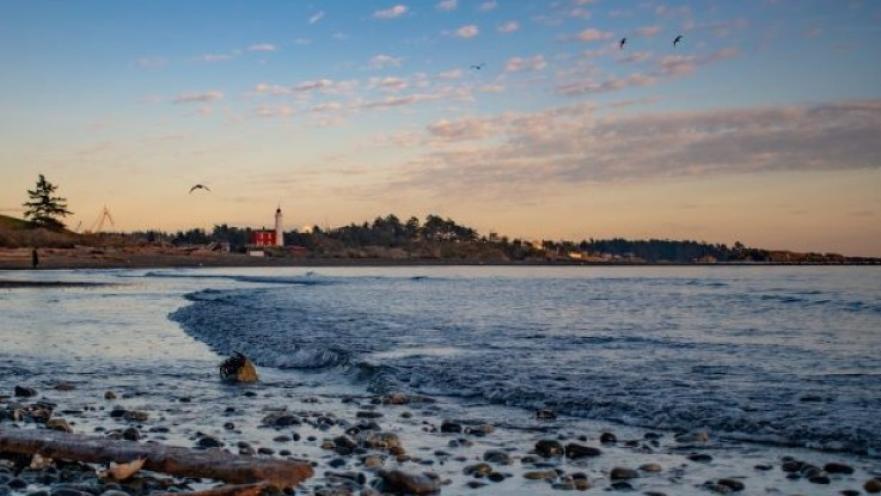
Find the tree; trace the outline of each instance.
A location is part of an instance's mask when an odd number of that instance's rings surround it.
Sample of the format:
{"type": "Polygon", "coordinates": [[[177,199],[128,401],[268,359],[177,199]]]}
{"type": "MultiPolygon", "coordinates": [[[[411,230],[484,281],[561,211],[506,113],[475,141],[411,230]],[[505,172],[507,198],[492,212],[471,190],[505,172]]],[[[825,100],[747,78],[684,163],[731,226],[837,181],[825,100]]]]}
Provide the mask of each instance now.
{"type": "Polygon", "coordinates": [[[39,174],[35,189],[27,191],[30,200],[22,205],[26,207],[25,216],[34,226],[43,227],[51,229],[62,229],[66,225],[58,218],[62,218],[72,214],[67,208],[66,198],[53,196],[58,187],[46,180],[43,174],[39,174]]]}

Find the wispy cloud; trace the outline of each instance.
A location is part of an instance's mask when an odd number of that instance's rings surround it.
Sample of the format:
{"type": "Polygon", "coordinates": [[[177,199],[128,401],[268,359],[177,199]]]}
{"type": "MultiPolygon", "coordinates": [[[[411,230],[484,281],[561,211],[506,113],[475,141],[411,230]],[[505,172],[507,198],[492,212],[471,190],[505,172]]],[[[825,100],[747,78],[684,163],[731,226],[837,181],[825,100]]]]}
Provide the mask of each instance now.
{"type": "Polygon", "coordinates": [[[325,17],[325,12],[323,11],[319,11],[309,17],[308,22],[310,24],[315,24],[325,17]]]}
{"type": "Polygon", "coordinates": [[[393,6],[386,9],[378,10],[373,13],[373,17],[377,19],[392,19],[397,18],[407,13],[409,9],[406,5],[398,4],[393,6]]]}
{"type": "Polygon", "coordinates": [[[148,69],[156,69],[164,67],[168,64],[168,60],[163,57],[151,56],[149,57],[142,57],[137,59],[135,63],[138,67],[148,69]]]}
{"type": "Polygon", "coordinates": [[[614,76],[599,80],[593,79],[587,79],[561,84],[556,87],[556,92],[561,95],[572,96],[609,92],[621,90],[629,87],[650,85],[656,83],[656,78],[651,76],[639,73],[634,73],[627,76],[621,77],[614,76]]]}
{"type": "Polygon", "coordinates": [[[602,31],[592,28],[587,28],[580,32],[576,35],[576,39],[585,42],[590,42],[601,41],[609,39],[614,35],[609,32],[602,31]]]}
{"type": "Polygon", "coordinates": [[[637,34],[644,37],[653,37],[660,33],[662,29],[661,27],[656,25],[646,26],[641,27],[636,30],[637,34]]]}
{"type": "Polygon", "coordinates": [[[229,60],[233,58],[233,54],[225,54],[222,53],[218,54],[204,54],[198,57],[200,61],[209,63],[220,62],[229,60]]]}
{"type": "Polygon", "coordinates": [[[171,101],[176,104],[199,103],[208,103],[222,99],[224,95],[221,91],[215,90],[210,90],[212,91],[181,93],[171,101]]]}
{"type": "Polygon", "coordinates": [[[501,24],[497,27],[497,30],[502,33],[512,33],[518,31],[520,28],[520,24],[516,21],[508,21],[501,24]]]}
{"type": "Polygon", "coordinates": [[[476,25],[470,24],[472,25],[466,25],[459,28],[455,31],[455,36],[465,39],[469,39],[475,37],[479,34],[479,29],[476,25]]]}
{"type": "Polygon", "coordinates": [[[248,47],[247,50],[253,52],[273,52],[277,50],[276,45],[269,43],[256,43],[258,44],[253,44],[248,47]]]}
{"type": "Polygon", "coordinates": [[[458,5],[458,0],[442,0],[436,4],[436,9],[441,11],[445,11],[447,12],[452,11],[456,9],[458,5]]]}
{"type": "Polygon", "coordinates": [[[521,58],[523,57],[513,57],[508,60],[505,66],[505,70],[508,72],[533,71],[539,71],[543,69],[548,65],[543,55],[539,54],[531,57],[521,58]]]}
{"type": "Polygon", "coordinates": [[[404,59],[400,57],[394,57],[390,55],[384,54],[378,54],[370,58],[368,66],[373,69],[381,69],[389,67],[399,67],[404,59]]]}
{"type": "Polygon", "coordinates": [[[498,7],[498,3],[494,0],[487,0],[478,5],[478,10],[482,12],[488,12],[494,10],[498,7]]]}

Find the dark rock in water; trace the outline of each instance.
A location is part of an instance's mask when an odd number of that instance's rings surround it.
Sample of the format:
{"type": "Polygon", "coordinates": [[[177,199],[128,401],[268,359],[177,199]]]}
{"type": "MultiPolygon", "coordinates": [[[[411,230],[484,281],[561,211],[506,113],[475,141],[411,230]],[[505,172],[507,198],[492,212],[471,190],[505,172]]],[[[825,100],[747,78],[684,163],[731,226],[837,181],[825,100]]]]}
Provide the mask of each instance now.
{"type": "Polygon", "coordinates": [[[58,391],[71,391],[76,389],[75,385],[71,383],[67,382],[60,382],[60,383],[55,384],[54,389],[58,391]]]}
{"type": "Polygon", "coordinates": [[[235,424],[232,422],[225,422],[223,426],[225,430],[234,430],[235,428],[235,424]]]}
{"type": "Polygon", "coordinates": [[[146,412],[141,411],[137,411],[131,410],[133,411],[127,411],[123,414],[123,418],[128,421],[135,422],[146,422],[150,415],[146,412]]]}
{"type": "Polygon", "coordinates": [[[482,477],[487,475],[492,472],[492,467],[487,463],[479,463],[475,464],[464,467],[463,472],[466,475],[471,475],[477,477],[482,477]]]}
{"type": "Polygon", "coordinates": [[[615,481],[610,486],[613,490],[626,491],[633,491],[633,486],[629,483],[625,481],[615,481]]]}
{"type": "Polygon", "coordinates": [[[487,485],[489,484],[476,480],[471,480],[466,483],[466,486],[470,488],[471,489],[478,489],[487,485]]]}
{"type": "Polygon", "coordinates": [[[615,480],[626,480],[640,477],[637,471],[629,468],[621,467],[616,467],[611,470],[610,475],[610,479],[615,480]]]}
{"type": "Polygon", "coordinates": [[[259,380],[256,368],[252,361],[242,354],[237,352],[222,362],[219,367],[219,371],[221,379],[227,382],[234,383],[253,383],[259,380]]]}
{"type": "Polygon", "coordinates": [[[512,462],[510,455],[506,452],[501,450],[489,450],[484,453],[483,458],[484,461],[492,463],[499,465],[510,465],[512,462]]]}
{"type": "Polygon", "coordinates": [[[46,423],[46,427],[50,429],[69,433],[73,433],[73,430],[67,421],[62,418],[50,418],[46,423]]]}
{"type": "Polygon", "coordinates": [[[587,457],[594,457],[599,456],[603,453],[597,448],[582,445],[575,443],[570,443],[565,446],[565,454],[568,458],[577,459],[587,457]]]}
{"type": "Polygon", "coordinates": [[[28,485],[28,483],[22,479],[18,478],[15,478],[9,481],[5,484],[10,488],[14,490],[20,490],[26,488],[28,485]]]}
{"type": "Polygon", "coordinates": [[[112,490],[108,490],[101,493],[100,496],[130,496],[129,494],[123,491],[114,489],[110,489],[112,490]]]}
{"type": "Polygon", "coordinates": [[[462,428],[461,424],[449,421],[443,421],[440,428],[441,432],[446,433],[462,433],[462,428]]]}
{"type": "Polygon", "coordinates": [[[557,418],[556,414],[553,410],[547,409],[542,409],[537,411],[536,411],[535,415],[537,420],[553,420],[557,418]]]}
{"type": "Polygon", "coordinates": [[[660,472],[664,469],[657,463],[648,463],[640,466],[639,469],[645,472],[656,473],[660,472]]]}
{"type": "Polygon", "coordinates": [[[497,472],[491,472],[487,477],[490,481],[498,483],[504,481],[506,477],[505,476],[504,474],[497,472]]]}
{"type": "Polygon", "coordinates": [[[825,472],[832,474],[853,474],[855,469],[845,464],[832,462],[826,464],[823,468],[825,472]]]}
{"type": "Polygon", "coordinates": [[[831,484],[831,479],[826,475],[821,474],[817,474],[812,476],[808,478],[809,482],[816,484],[831,484]]]}
{"type": "Polygon", "coordinates": [[[370,419],[374,419],[383,417],[383,413],[374,411],[370,411],[364,410],[366,411],[358,411],[355,416],[358,418],[370,419]]]}
{"type": "Polygon", "coordinates": [[[112,391],[106,391],[104,395],[105,400],[113,400],[117,399],[117,398],[116,394],[112,391]]]}
{"type": "Polygon", "coordinates": [[[617,442],[617,438],[614,433],[607,432],[603,432],[600,436],[600,442],[604,444],[608,444],[615,443],[617,442]]]}
{"type": "Polygon", "coordinates": [[[710,462],[714,459],[711,455],[702,453],[695,453],[688,455],[688,459],[695,462],[706,463],[710,462]]]}
{"type": "Polygon", "coordinates": [[[122,431],[122,438],[126,440],[133,441],[137,441],[141,438],[140,433],[137,429],[133,427],[129,427],[122,431]]]}
{"type": "Polygon", "coordinates": [[[263,425],[272,427],[281,428],[303,424],[298,417],[285,412],[276,412],[265,416],[261,421],[263,425]]]}
{"type": "Polygon", "coordinates": [[[873,494],[877,493],[881,493],[881,480],[877,479],[876,477],[865,482],[864,486],[864,490],[868,493],[872,493],[873,494]]]}
{"type": "Polygon", "coordinates": [[[339,436],[335,438],[334,437],[333,441],[336,452],[342,455],[351,454],[358,446],[356,442],[347,436],[339,436]]]}
{"type": "Polygon", "coordinates": [[[119,418],[123,417],[126,413],[126,410],[122,407],[116,406],[109,412],[109,416],[112,418],[119,418]]]}
{"type": "Polygon", "coordinates": [[[524,473],[523,477],[530,480],[552,480],[556,479],[558,475],[556,471],[552,470],[545,470],[541,471],[529,471],[524,473]]]}
{"type": "Polygon", "coordinates": [[[426,474],[417,474],[409,473],[399,470],[382,470],[378,473],[384,483],[384,491],[399,494],[411,494],[418,495],[431,494],[439,491],[440,487],[439,483],[437,479],[426,474]]]}
{"type": "Polygon", "coordinates": [[[14,388],[14,397],[33,397],[38,394],[36,390],[32,388],[21,386],[16,385],[14,388]]]}
{"type": "Polygon", "coordinates": [[[564,451],[562,444],[555,440],[540,440],[535,445],[535,452],[541,456],[547,458],[561,456],[564,451]]]}
{"type": "Polygon", "coordinates": [[[795,460],[786,460],[781,466],[782,471],[790,473],[799,472],[803,468],[804,464],[803,462],[795,460]]]}
{"type": "Polygon", "coordinates": [[[728,487],[733,491],[741,491],[745,489],[744,483],[738,480],[734,479],[727,478],[725,479],[720,479],[717,484],[728,487]]]}
{"type": "Polygon", "coordinates": [[[706,482],[703,486],[706,490],[719,494],[728,494],[734,491],[731,488],[725,485],[710,482],[706,482]]]}
{"type": "Polygon", "coordinates": [[[768,471],[773,469],[773,466],[768,464],[758,464],[753,467],[757,470],[764,471],[768,471]]]}
{"type": "Polygon", "coordinates": [[[267,455],[272,455],[276,452],[271,448],[267,447],[261,447],[257,450],[258,454],[267,455]]]}
{"type": "Polygon", "coordinates": [[[224,445],[223,442],[212,436],[207,436],[207,435],[198,439],[197,443],[197,447],[205,449],[212,448],[221,447],[224,445]]]}

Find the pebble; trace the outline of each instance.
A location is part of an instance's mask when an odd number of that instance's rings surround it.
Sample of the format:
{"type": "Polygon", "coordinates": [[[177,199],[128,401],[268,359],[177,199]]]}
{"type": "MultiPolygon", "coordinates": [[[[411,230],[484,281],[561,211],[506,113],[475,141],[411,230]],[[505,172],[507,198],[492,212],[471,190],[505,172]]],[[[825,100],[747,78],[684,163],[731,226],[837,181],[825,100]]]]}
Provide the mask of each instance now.
{"type": "Polygon", "coordinates": [[[716,483],[719,485],[725,486],[731,489],[731,491],[741,491],[745,489],[744,483],[738,480],[729,478],[721,479],[716,483]]]}
{"type": "Polygon", "coordinates": [[[617,438],[614,433],[608,432],[603,432],[600,436],[600,442],[604,444],[610,444],[615,443],[617,442],[617,438]]]}
{"type": "Polygon", "coordinates": [[[550,470],[543,471],[528,471],[523,474],[523,477],[530,480],[552,480],[556,479],[557,475],[556,471],[550,470]]]}
{"type": "Polygon", "coordinates": [[[547,458],[563,455],[564,450],[560,442],[553,440],[540,440],[535,445],[535,452],[541,456],[547,458]]]}
{"type": "Polygon", "coordinates": [[[50,418],[46,423],[46,427],[50,429],[70,433],[74,432],[69,423],[65,419],[61,418],[50,418]]]}
{"type": "Polygon", "coordinates": [[[117,399],[117,398],[116,394],[112,391],[106,391],[104,394],[105,401],[106,400],[113,400],[117,399]]]}
{"type": "Polygon", "coordinates": [[[415,474],[397,470],[387,471],[383,470],[378,473],[385,485],[386,492],[413,494],[417,495],[430,494],[438,491],[440,487],[436,477],[428,474],[415,474]]]}
{"type": "Polygon", "coordinates": [[[695,462],[707,463],[712,461],[713,457],[708,454],[698,453],[694,453],[687,456],[688,459],[695,462]]]}
{"type": "Polygon", "coordinates": [[[477,477],[481,477],[485,476],[493,472],[492,466],[487,463],[477,463],[479,464],[467,465],[463,470],[464,475],[471,475],[477,477]]]}
{"type": "Polygon", "coordinates": [[[197,444],[196,442],[197,447],[206,449],[210,448],[223,447],[223,442],[212,436],[207,436],[207,435],[198,439],[197,444]]]}
{"type": "Polygon", "coordinates": [[[831,474],[845,474],[849,475],[854,473],[854,469],[848,465],[840,463],[833,462],[831,463],[827,463],[823,468],[824,471],[831,474]]]}
{"type": "Polygon", "coordinates": [[[536,411],[535,415],[537,420],[555,420],[557,417],[556,413],[552,410],[548,409],[542,409],[537,411],[536,411]]]}
{"type": "Polygon", "coordinates": [[[440,428],[441,432],[446,433],[462,433],[462,428],[461,424],[449,421],[443,421],[440,428]]]}
{"type": "Polygon", "coordinates": [[[647,463],[649,464],[644,464],[639,467],[639,470],[646,472],[655,473],[660,472],[662,471],[662,467],[658,464],[654,463],[647,463]]]}
{"type": "Polygon", "coordinates": [[[637,471],[629,468],[621,467],[616,467],[611,470],[610,475],[611,480],[626,480],[640,477],[637,471]]]}
{"type": "Polygon", "coordinates": [[[14,393],[15,397],[32,397],[38,394],[36,390],[32,388],[16,385],[14,388],[14,393]]]}
{"type": "Polygon", "coordinates": [[[565,446],[565,456],[572,459],[577,459],[587,457],[597,457],[603,453],[597,448],[582,445],[575,443],[570,443],[565,446]]]}
{"type": "Polygon", "coordinates": [[[871,479],[866,481],[863,487],[866,492],[874,494],[877,493],[881,493],[881,480],[877,479],[871,479]]]}
{"type": "Polygon", "coordinates": [[[510,456],[507,452],[500,450],[490,450],[485,452],[483,456],[483,460],[487,462],[493,463],[499,465],[509,465],[513,462],[510,456]]]}

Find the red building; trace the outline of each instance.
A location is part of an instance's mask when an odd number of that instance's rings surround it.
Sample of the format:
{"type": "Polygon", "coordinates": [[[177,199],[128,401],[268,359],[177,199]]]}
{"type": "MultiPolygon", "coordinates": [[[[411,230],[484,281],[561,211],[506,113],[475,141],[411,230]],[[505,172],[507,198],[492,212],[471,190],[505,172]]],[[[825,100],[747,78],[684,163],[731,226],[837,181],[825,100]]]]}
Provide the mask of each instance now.
{"type": "Polygon", "coordinates": [[[276,231],[270,230],[256,230],[250,232],[250,244],[255,246],[262,247],[275,246],[277,242],[277,236],[276,231]]]}

